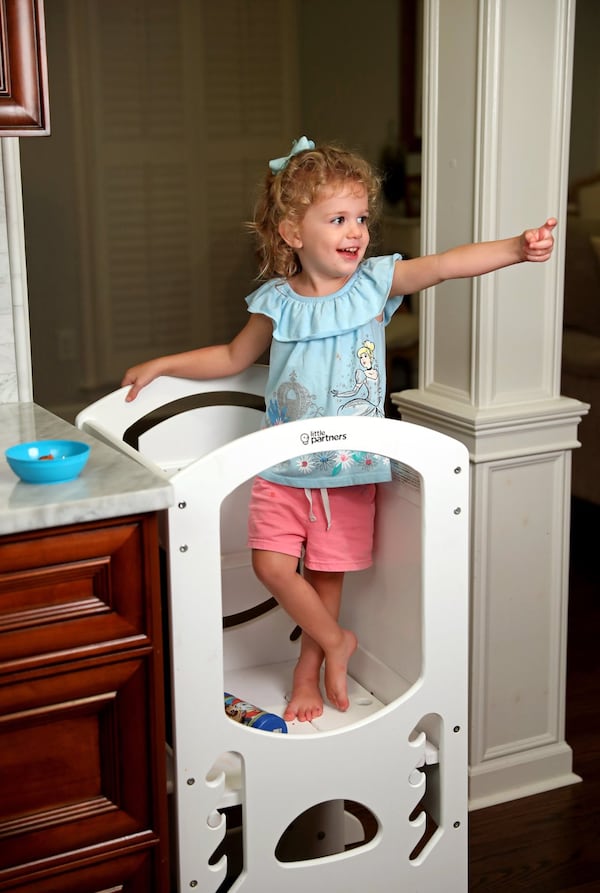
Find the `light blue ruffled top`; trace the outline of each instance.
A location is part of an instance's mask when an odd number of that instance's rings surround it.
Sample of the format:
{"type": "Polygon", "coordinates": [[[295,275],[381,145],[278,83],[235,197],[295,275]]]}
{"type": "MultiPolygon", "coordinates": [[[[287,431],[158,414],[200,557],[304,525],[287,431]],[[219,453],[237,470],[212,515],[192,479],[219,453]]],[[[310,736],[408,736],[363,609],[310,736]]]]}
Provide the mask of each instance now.
{"type": "Polygon", "coordinates": [[[386,390],[385,361],[385,327],[402,301],[402,296],[389,297],[395,263],[402,256],[394,255],[366,259],[340,290],[324,297],[305,297],[297,294],[285,279],[268,281],[246,299],[250,313],[261,313],[273,321],[273,332],[266,397],[265,425],[269,426],[299,419],[315,419],[315,426],[310,439],[323,441],[323,451],[296,457],[260,473],[265,479],[290,486],[309,488],[323,488],[384,481],[390,478],[389,460],[374,453],[354,453],[343,449],[343,442],[330,443],[317,422],[322,417],[356,415],[383,416],[386,390]]]}

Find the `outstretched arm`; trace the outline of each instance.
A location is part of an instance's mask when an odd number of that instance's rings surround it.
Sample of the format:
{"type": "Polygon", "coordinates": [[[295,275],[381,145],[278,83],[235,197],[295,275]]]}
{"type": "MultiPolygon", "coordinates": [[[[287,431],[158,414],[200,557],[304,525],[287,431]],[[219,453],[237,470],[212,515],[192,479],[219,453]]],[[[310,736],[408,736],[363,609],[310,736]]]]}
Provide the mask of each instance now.
{"type": "Polygon", "coordinates": [[[247,324],[230,343],[205,347],[177,354],[162,356],[134,366],[126,371],[121,382],[121,386],[132,385],[125,398],[127,402],[134,400],[141,389],[159,376],[166,375],[201,380],[205,380],[229,376],[238,373],[247,368],[258,359],[270,344],[272,335],[272,321],[261,314],[253,314],[247,324]]]}
{"type": "Polygon", "coordinates": [[[520,236],[502,240],[469,244],[450,249],[440,254],[425,256],[396,263],[390,295],[411,294],[450,279],[475,277],[507,266],[526,261],[531,262],[543,262],[549,259],[552,253],[554,244],[553,231],[557,223],[556,219],[550,217],[541,227],[524,231],[520,236]]]}

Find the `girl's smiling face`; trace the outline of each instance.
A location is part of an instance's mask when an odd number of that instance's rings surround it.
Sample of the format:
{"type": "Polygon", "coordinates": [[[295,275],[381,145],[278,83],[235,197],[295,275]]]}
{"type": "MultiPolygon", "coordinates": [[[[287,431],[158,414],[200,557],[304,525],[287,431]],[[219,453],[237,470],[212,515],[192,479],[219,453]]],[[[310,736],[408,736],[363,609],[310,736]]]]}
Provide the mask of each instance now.
{"type": "Polygon", "coordinates": [[[295,225],[286,220],[280,227],[281,236],[296,250],[302,265],[302,271],[294,278],[294,285],[315,295],[326,295],[340,288],[355,271],[364,256],[369,242],[368,219],[368,197],[365,187],[358,183],[342,183],[324,190],[309,207],[300,223],[295,225]]]}

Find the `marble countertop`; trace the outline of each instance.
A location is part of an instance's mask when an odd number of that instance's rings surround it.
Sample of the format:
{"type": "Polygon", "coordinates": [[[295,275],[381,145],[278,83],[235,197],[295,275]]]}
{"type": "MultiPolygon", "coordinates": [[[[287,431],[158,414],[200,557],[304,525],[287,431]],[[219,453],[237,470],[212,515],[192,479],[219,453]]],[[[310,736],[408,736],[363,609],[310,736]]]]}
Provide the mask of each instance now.
{"type": "Polygon", "coordinates": [[[160,510],[172,504],[173,492],[168,480],[159,473],[155,474],[150,470],[133,459],[88,435],[34,403],[0,404],[0,535],[126,515],[132,513],[160,510]],[[15,475],[6,462],[4,451],[13,444],[42,439],[64,439],[81,440],[91,445],[90,457],[79,477],[69,482],[40,485],[24,483],[15,475]]]}

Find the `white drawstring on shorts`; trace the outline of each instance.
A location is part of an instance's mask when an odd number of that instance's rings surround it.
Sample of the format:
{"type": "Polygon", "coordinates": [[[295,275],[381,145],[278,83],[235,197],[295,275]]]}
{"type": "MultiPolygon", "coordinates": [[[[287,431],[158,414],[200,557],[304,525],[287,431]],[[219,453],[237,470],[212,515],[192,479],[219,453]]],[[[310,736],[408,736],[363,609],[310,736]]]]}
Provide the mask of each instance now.
{"type": "MultiPolygon", "coordinates": [[[[326,488],[321,488],[320,491],[325,516],[327,523],[326,530],[329,530],[331,526],[331,512],[328,492],[326,488]]],[[[317,520],[313,510],[312,490],[306,487],[304,491],[309,504],[309,519],[312,523],[317,520]]]]}

